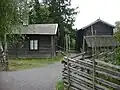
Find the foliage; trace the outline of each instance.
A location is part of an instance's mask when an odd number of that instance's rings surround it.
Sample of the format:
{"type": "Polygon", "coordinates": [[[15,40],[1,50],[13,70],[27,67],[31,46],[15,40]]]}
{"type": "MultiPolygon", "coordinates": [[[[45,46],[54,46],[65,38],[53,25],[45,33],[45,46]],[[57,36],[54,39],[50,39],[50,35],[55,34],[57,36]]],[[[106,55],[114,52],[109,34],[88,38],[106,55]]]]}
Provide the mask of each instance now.
{"type": "Polygon", "coordinates": [[[73,8],[71,8],[71,0],[46,0],[48,1],[44,0],[44,3],[40,4],[38,0],[33,0],[32,2],[34,7],[31,9],[30,14],[30,23],[58,23],[58,45],[62,47],[66,46],[65,45],[65,34],[70,34],[71,38],[71,41],[73,37],[75,40],[75,31],[72,27],[74,26],[75,18],[75,16],[78,12],[75,10],[79,7],[73,8]]]}
{"type": "Polygon", "coordinates": [[[31,1],[29,5],[29,9],[30,7],[31,9],[29,13],[29,23],[32,24],[42,24],[47,23],[51,23],[54,21],[49,17],[50,11],[49,12],[48,7],[42,4],[40,4],[38,0],[33,0],[35,1],[31,1]]]}
{"type": "Polygon", "coordinates": [[[120,65],[120,47],[119,47],[115,49],[115,59],[114,64],[119,65],[120,65]]]}
{"type": "Polygon", "coordinates": [[[63,81],[58,81],[58,82],[56,86],[56,90],[64,90],[64,86],[63,81]]]}
{"type": "Polygon", "coordinates": [[[14,4],[12,0],[2,0],[0,4],[0,33],[1,31],[0,36],[0,40],[4,41],[3,40],[4,38],[4,34],[10,32],[11,32],[11,26],[12,26],[16,23],[17,17],[15,16],[17,16],[15,12],[16,12],[15,6],[14,8],[15,2],[14,4]]]}
{"type": "Polygon", "coordinates": [[[5,47],[6,40],[9,41],[13,41],[12,40],[16,41],[18,40],[18,36],[16,40],[15,38],[16,36],[12,34],[13,32],[20,29],[19,25],[21,24],[23,20],[21,19],[23,18],[22,15],[23,17],[22,13],[24,12],[19,12],[22,10],[20,9],[25,7],[21,7],[20,7],[22,2],[20,1],[22,0],[16,0],[18,1],[14,0],[2,0],[0,3],[0,33],[1,31],[0,36],[0,40],[2,44],[1,44],[3,49],[5,49],[5,47]],[[8,34],[9,34],[9,38],[8,39],[5,40],[5,36],[8,34]]]}
{"type": "MultiPolygon", "coordinates": [[[[120,47],[117,47],[115,50],[115,59],[114,63],[118,65],[120,65],[120,47]]],[[[117,31],[115,33],[115,37],[120,43],[120,21],[116,21],[118,22],[115,22],[117,31]]]]}
{"type": "Polygon", "coordinates": [[[49,9],[51,13],[50,12],[50,17],[54,19],[54,21],[53,19],[54,23],[58,23],[59,26],[58,31],[59,29],[58,36],[58,45],[62,46],[63,48],[64,46],[64,44],[65,38],[64,38],[66,33],[69,33],[71,36],[74,35],[75,32],[72,27],[74,26],[75,18],[74,16],[78,13],[74,10],[78,9],[76,8],[77,9],[71,8],[71,1],[69,0],[65,1],[67,0],[50,0],[48,6],[49,4],[49,9]]]}
{"type": "Polygon", "coordinates": [[[97,57],[97,59],[102,60],[105,62],[110,63],[116,65],[120,65],[120,47],[117,47],[111,50],[106,51],[108,52],[102,52],[100,56],[100,53],[97,57]]]}
{"type": "Polygon", "coordinates": [[[37,59],[33,58],[19,59],[14,59],[10,60],[9,65],[9,69],[10,71],[21,70],[26,69],[30,69],[43,66],[54,63],[55,62],[62,60],[63,56],[57,56],[54,58],[49,58],[37,59]]]}
{"type": "Polygon", "coordinates": [[[120,42],[120,21],[116,21],[118,22],[115,22],[116,26],[116,30],[115,35],[116,39],[120,42]]]}
{"type": "Polygon", "coordinates": [[[117,21],[115,22],[117,30],[120,31],[120,21],[117,21]]]}

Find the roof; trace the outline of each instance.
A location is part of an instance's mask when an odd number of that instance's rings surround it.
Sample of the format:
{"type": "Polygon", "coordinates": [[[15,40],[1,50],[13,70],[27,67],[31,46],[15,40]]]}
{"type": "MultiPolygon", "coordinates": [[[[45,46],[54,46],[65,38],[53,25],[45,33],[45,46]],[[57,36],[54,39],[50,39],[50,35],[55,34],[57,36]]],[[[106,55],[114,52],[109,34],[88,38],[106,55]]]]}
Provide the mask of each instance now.
{"type": "Polygon", "coordinates": [[[86,36],[85,38],[86,44],[87,42],[88,47],[93,47],[91,46],[96,47],[102,47],[115,46],[119,46],[120,44],[112,35],[99,35],[95,36],[86,36]]]}
{"type": "Polygon", "coordinates": [[[58,24],[32,24],[24,26],[23,25],[19,28],[22,28],[18,31],[19,30],[12,32],[15,34],[36,34],[49,35],[55,35],[57,32],[58,24]]]}
{"type": "Polygon", "coordinates": [[[84,27],[80,29],[85,29],[91,26],[92,25],[93,25],[98,22],[101,22],[113,28],[115,28],[115,26],[104,21],[100,19],[97,19],[97,20],[84,27]]]}

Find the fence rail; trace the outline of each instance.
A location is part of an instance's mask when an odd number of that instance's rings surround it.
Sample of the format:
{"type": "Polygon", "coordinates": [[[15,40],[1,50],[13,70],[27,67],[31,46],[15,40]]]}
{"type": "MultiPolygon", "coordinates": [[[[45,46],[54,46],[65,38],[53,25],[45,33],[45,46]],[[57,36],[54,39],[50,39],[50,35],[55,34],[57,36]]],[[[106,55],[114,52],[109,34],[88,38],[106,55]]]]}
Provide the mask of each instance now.
{"type": "Polygon", "coordinates": [[[120,66],[116,66],[111,64],[109,64],[103,61],[98,61],[100,60],[95,59],[95,65],[94,67],[96,68],[93,68],[93,61],[88,59],[81,60],[83,59],[69,58],[65,57],[64,60],[63,78],[63,81],[66,89],[71,90],[120,90],[120,66]],[[93,81],[94,79],[95,81],[95,82],[93,81]],[[94,73],[96,74],[93,74],[94,73]]]}

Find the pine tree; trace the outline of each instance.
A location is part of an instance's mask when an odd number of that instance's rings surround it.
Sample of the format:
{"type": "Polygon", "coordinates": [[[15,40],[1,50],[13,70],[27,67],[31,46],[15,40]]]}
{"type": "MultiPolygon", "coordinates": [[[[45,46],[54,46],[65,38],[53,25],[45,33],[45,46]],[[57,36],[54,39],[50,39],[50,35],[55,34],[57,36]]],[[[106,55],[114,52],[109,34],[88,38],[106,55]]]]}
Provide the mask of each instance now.
{"type": "Polygon", "coordinates": [[[58,28],[58,45],[62,47],[66,46],[65,45],[65,34],[71,34],[69,35],[73,38],[75,38],[75,31],[72,27],[74,26],[75,19],[75,15],[79,12],[76,11],[77,7],[75,8],[71,8],[71,0],[43,0],[43,3],[41,4],[40,5],[39,0],[33,0],[33,4],[32,8],[33,7],[30,13],[30,23],[38,23],[36,24],[45,23],[57,23],[59,27],[58,28]]]}
{"type": "Polygon", "coordinates": [[[53,22],[56,23],[58,23],[59,27],[58,38],[58,45],[64,47],[65,39],[64,37],[66,36],[64,35],[69,33],[71,37],[74,37],[75,33],[75,31],[72,27],[74,26],[75,19],[75,15],[79,12],[76,12],[76,9],[79,7],[74,8],[71,8],[71,0],[50,0],[48,4],[50,13],[50,17],[53,18],[53,22]]]}
{"type": "Polygon", "coordinates": [[[38,0],[35,0],[31,1],[30,9],[31,8],[32,8],[29,13],[29,23],[32,24],[41,24],[48,23],[52,23],[53,21],[49,16],[50,13],[48,9],[48,6],[38,2],[40,1],[38,0]]]}

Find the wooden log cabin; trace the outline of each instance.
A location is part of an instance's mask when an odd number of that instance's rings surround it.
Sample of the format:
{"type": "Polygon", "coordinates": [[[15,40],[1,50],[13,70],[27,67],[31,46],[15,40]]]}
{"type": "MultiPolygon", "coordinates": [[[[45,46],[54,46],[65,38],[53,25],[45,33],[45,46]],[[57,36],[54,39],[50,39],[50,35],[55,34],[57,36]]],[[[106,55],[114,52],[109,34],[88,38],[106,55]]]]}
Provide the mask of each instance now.
{"type": "Polygon", "coordinates": [[[18,43],[17,45],[15,44],[8,44],[8,53],[9,57],[14,58],[41,58],[52,57],[56,56],[56,36],[57,32],[58,24],[30,24],[32,25],[27,25],[22,27],[20,30],[20,32],[14,32],[14,34],[21,34],[25,36],[25,39],[21,42],[23,43],[18,43]]]}

